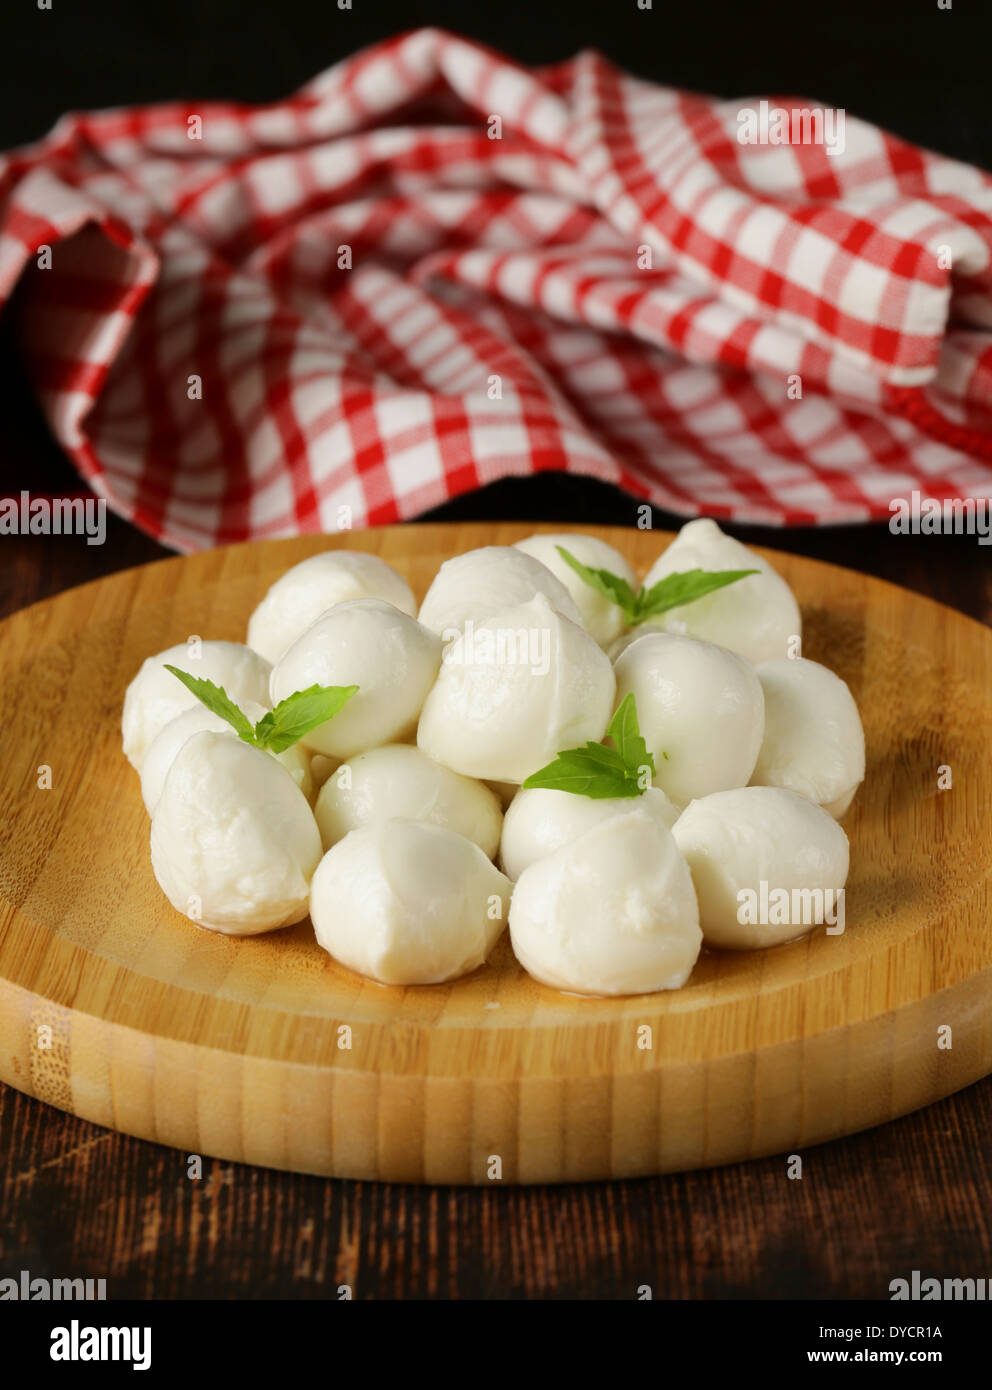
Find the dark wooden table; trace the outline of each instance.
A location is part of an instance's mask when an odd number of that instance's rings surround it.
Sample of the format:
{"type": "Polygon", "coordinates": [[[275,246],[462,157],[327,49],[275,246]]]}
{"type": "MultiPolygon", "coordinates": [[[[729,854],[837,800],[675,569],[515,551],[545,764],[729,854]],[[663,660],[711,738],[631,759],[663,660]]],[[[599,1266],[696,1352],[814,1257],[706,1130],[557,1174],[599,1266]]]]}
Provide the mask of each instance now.
{"type": "MultiPolygon", "coordinates": [[[[889,1281],[917,1269],[941,1277],[992,1276],[992,1078],[918,1114],[868,1133],[806,1151],[802,1181],[788,1180],[784,1158],[664,1178],[550,1188],[486,1189],[422,1188],[309,1178],[207,1160],[201,1181],[189,1181],[183,1154],[97,1128],[0,1086],[0,1277],[26,1269],[34,1275],[107,1277],[109,1297],[336,1297],[339,1284],[352,1285],[355,1297],[529,1297],[634,1298],[639,1285],[650,1284],[655,1297],[887,1298],[889,1281]]],[[[894,537],[882,526],[784,532],[739,530],[743,538],[862,569],[946,602],[985,622],[992,622],[989,552],[972,538],[894,537]]],[[[122,521],[110,518],[105,546],[87,546],[82,538],[0,537],[0,615],[79,583],[168,553],[122,521]]],[[[554,475],[499,484],[433,513],[436,519],[478,517],[631,523],[632,503],[617,492],[587,480],[554,475]]],[[[46,435],[9,345],[0,341],[0,378],[14,385],[3,427],[0,493],[76,491],[79,480],[46,435]]],[[[678,526],[678,519],[658,513],[657,526],[678,526]]]]}

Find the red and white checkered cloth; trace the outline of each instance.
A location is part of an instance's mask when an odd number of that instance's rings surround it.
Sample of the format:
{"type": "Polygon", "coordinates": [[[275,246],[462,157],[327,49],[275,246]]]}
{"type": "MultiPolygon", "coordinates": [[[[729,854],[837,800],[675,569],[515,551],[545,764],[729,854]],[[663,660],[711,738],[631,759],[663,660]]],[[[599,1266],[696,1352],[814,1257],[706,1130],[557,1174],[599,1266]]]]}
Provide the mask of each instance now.
{"type": "Polygon", "coordinates": [[[678,512],[785,524],[887,517],[890,498],[916,490],[939,497],[992,494],[992,177],[847,118],[842,155],[818,145],[739,144],[741,102],[720,102],[636,81],[593,53],[535,72],[443,31],[425,28],[345,60],[278,105],[172,104],[64,118],[43,142],[0,159],[0,301],[14,293],[27,366],[58,438],[93,488],[146,531],[179,548],[400,520],[504,475],[562,468],[599,477],[678,512]]]}

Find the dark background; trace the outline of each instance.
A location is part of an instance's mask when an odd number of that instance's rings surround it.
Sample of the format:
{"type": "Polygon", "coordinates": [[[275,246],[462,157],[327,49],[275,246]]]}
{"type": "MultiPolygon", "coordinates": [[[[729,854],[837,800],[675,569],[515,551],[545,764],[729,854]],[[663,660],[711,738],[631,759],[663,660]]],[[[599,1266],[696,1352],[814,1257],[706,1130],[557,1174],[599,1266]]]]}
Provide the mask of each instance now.
{"type": "MultiPolygon", "coordinates": [[[[352,1282],[358,1296],[633,1297],[638,1284],[652,1283],[656,1297],[887,1297],[889,1280],[917,1268],[943,1276],[984,1276],[992,1272],[992,1080],[909,1118],[810,1152],[803,1183],[788,1182],[781,1158],[670,1178],[558,1188],[474,1191],[331,1182],[208,1161],[201,1184],[185,1181],[181,1155],[74,1120],[0,1085],[0,1272],[107,1275],[113,1297],[334,1297],[338,1282],[352,1282]]],[[[655,0],[652,12],[638,12],[634,0],[585,4],[544,0],[356,0],[349,14],[328,0],[243,5],[234,1],[54,0],[52,11],[39,11],[34,0],[0,0],[0,148],[37,139],[67,110],[180,98],[276,99],[366,43],[427,23],[452,28],[528,62],[552,62],[591,45],[645,78],[724,96],[794,95],[841,106],[919,143],[992,170],[992,2],[956,0],[947,12],[933,0],[804,4],[655,0]]],[[[879,525],[781,531],[735,527],[737,535],[879,574],[992,623],[989,553],[968,537],[894,537],[879,525]]],[[[164,550],[120,520],[108,520],[107,545],[88,548],[80,538],[4,537],[0,561],[0,616],[84,580],[162,555],[164,550]]],[[[74,491],[79,479],[49,437],[0,312],[0,493],[74,491]]],[[[544,475],[501,482],[432,513],[439,518],[541,519],[630,524],[630,501],[593,480],[544,475]]],[[[678,518],[658,512],[657,526],[677,526],[678,518]]]]}
{"type": "Polygon", "coordinates": [[[655,81],[723,96],[800,95],[844,108],[928,147],[992,168],[992,123],[989,118],[992,9],[987,0],[954,0],[951,11],[939,11],[936,0],[674,0],[655,0],[651,12],[637,10],[635,0],[356,0],[351,12],[337,10],[336,0],[189,0],[52,0],[52,11],[37,11],[35,0],[0,0],[0,147],[36,139],[65,111],[180,98],[225,98],[264,102],[275,100],[361,46],[422,25],[450,28],[529,63],[554,62],[588,46],[597,48],[627,70],[655,81]]]}

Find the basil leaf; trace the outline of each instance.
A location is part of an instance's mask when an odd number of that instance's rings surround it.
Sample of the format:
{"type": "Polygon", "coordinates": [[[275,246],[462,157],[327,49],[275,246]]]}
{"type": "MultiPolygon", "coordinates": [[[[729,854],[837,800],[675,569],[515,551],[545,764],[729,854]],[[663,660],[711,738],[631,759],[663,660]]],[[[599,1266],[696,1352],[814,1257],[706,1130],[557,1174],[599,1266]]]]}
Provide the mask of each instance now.
{"type": "Polygon", "coordinates": [[[561,546],[555,546],[566,563],[589,585],[608,600],[620,606],[629,617],[636,611],[638,597],[625,579],[607,570],[589,567],[585,565],[561,546]]]}
{"type": "Polygon", "coordinates": [[[636,594],[627,581],[609,571],[585,566],[562,546],[555,546],[564,561],[591,587],[602,596],[621,607],[626,617],[628,626],[632,627],[671,608],[684,605],[759,571],[755,569],[716,571],[697,569],[669,574],[648,590],[642,586],[636,594]]]}
{"type": "Polygon", "coordinates": [[[221,687],[206,679],[193,676],[171,665],[166,665],[166,669],[178,678],[206,707],[229,723],[243,741],[262,750],[278,753],[285,751],[313,728],[335,716],[357,690],[358,686],[336,687],[312,686],[306,690],[293,693],[261,718],[254,727],[240,708],[221,687]]]}
{"type": "Polygon", "coordinates": [[[563,751],[546,767],[528,777],[523,784],[524,789],[541,788],[560,790],[596,799],[639,796],[641,791],[636,781],[630,780],[625,766],[619,756],[614,754],[615,762],[608,764],[584,756],[586,749],[579,748],[563,751]]]}
{"type": "Polygon", "coordinates": [[[749,575],[760,572],[755,569],[718,571],[713,572],[697,569],[666,575],[648,591],[642,589],[637,598],[637,608],[631,624],[637,624],[668,610],[691,602],[749,575]]]}
{"type": "Polygon", "coordinates": [[[193,676],[167,663],[164,667],[175,676],[209,709],[231,725],[242,740],[252,745],[256,744],[255,734],[252,724],[233,700],[229,697],[224,689],[207,679],[193,676]]]}
{"type": "Polygon", "coordinates": [[[628,694],[613,716],[607,734],[615,746],[589,742],[581,747],[563,750],[546,766],[528,777],[522,784],[524,789],[540,788],[564,791],[594,799],[635,798],[647,789],[639,784],[643,768],[655,773],[654,761],[639,730],[634,695],[628,694]]]}
{"type": "Polygon", "coordinates": [[[625,766],[636,774],[645,766],[649,768],[653,777],[656,772],[654,759],[640,733],[634,696],[631,692],[625,698],[613,716],[606,736],[612,739],[625,766]]]}
{"type": "Polygon", "coordinates": [[[334,717],[360,687],[355,685],[326,687],[315,685],[304,690],[293,693],[260,719],[254,728],[254,738],[259,747],[275,753],[284,752],[312,729],[334,717]]]}

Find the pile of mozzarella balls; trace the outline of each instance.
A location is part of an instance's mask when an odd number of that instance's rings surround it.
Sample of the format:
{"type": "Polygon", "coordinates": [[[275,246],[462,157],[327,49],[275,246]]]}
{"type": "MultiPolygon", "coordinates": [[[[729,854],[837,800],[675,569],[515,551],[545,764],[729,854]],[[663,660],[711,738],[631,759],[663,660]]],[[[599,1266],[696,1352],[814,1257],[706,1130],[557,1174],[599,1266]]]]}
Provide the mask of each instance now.
{"type": "Polygon", "coordinates": [[[826,667],[799,656],[801,613],[787,584],[769,564],[705,519],[688,523],[645,576],[646,587],[682,570],[754,569],[755,573],[626,631],[624,611],[581,578],[557,550],[638,584],[624,556],[601,540],[582,534],[537,535],[512,547],[483,547],[444,562],[418,610],[409,584],[380,558],[358,551],[328,549],[293,567],[275,583],[249,619],[245,645],[217,640],[179,645],[146,660],[127,689],[122,722],[124,752],[140,775],[156,879],[173,906],[201,926],[232,935],[257,935],[310,917],[320,945],[344,966],[386,985],[433,984],[463,975],[483,964],[508,923],[515,956],[535,979],[563,991],[592,995],[635,994],[683,986],[703,946],[747,950],[790,940],[810,929],[796,920],[742,923],[741,891],[842,889],[848,872],[848,840],[839,823],[864,776],[864,736],[848,686],[826,667]],[[520,787],[563,750],[603,740],[615,709],[630,693],[657,775],[640,796],[596,800],[567,791],[520,787]],[[289,695],[315,685],[359,687],[339,713],[278,755],[249,745],[165,669],[166,662],[220,685],[253,721],[289,695]]]}

